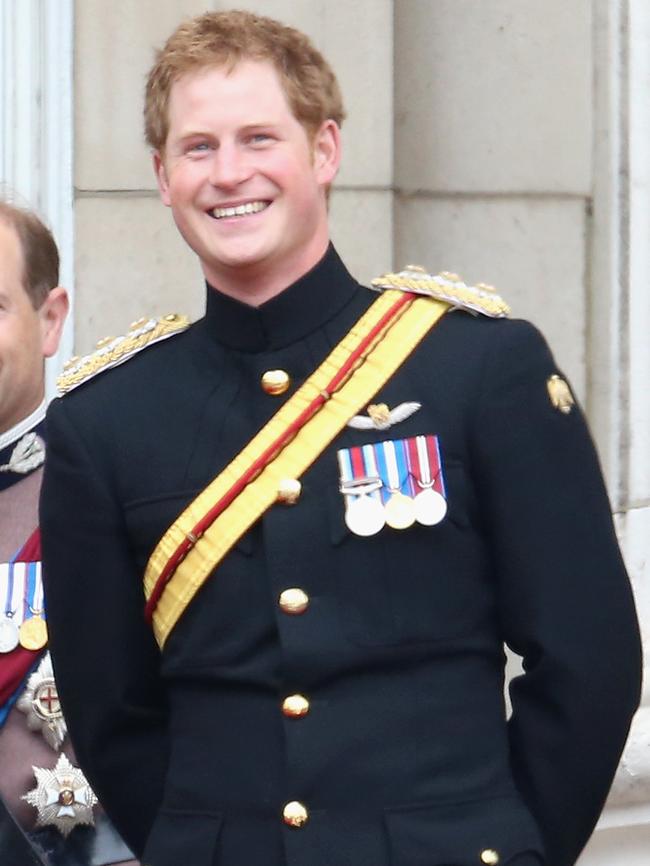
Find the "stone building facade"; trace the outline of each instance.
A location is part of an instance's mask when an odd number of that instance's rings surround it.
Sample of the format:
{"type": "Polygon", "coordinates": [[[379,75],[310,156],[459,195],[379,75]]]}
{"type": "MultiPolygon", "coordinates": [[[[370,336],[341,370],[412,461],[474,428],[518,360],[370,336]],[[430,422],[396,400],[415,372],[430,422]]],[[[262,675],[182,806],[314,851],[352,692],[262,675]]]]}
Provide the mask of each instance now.
{"type": "MultiPolygon", "coordinates": [[[[619,531],[636,592],[647,647],[650,643],[650,314],[650,12],[648,0],[240,0],[235,5],[280,18],[307,31],[332,62],[340,78],[350,116],[344,127],[344,163],[331,201],[334,241],[356,276],[365,281],[380,272],[412,262],[497,285],[519,316],[534,320],[546,334],[588,412],[606,473],[619,531]]],[[[178,237],[168,211],[160,205],[141,129],[142,84],[154,50],[183,16],[234,5],[220,0],[0,0],[0,180],[24,201],[40,209],[53,226],[64,255],[64,280],[74,291],[74,312],[62,355],[88,351],[99,337],[123,332],[132,319],[173,310],[200,316],[204,290],[197,262],[178,237]]],[[[632,866],[645,861],[650,845],[650,689],[648,685],[610,801],[580,866],[632,866]]]]}

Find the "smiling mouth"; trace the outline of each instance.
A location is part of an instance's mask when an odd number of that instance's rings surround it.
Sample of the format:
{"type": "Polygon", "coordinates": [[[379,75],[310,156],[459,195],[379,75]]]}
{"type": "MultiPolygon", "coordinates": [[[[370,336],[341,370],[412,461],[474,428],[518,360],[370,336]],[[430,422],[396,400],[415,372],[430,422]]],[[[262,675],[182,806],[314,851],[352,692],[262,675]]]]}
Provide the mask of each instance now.
{"type": "Polygon", "coordinates": [[[229,207],[218,207],[209,212],[212,217],[218,220],[220,219],[245,216],[258,213],[264,210],[269,206],[270,202],[266,201],[254,201],[241,205],[229,207]]]}

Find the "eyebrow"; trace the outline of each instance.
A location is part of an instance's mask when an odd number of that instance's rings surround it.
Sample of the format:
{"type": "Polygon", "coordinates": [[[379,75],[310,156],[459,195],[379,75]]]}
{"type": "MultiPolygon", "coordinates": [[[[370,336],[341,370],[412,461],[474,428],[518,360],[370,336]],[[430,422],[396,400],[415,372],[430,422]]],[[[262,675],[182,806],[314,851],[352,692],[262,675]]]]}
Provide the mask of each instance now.
{"type": "MultiPolygon", "coordinates": [[[[218,137],[211,131],[207,129],[200,130],[189,130],[186,132],[182,132],[178,137],[177,141],[184,141],[196,137],[218,137]]],[[[248,123],[238,129],[238,131],[243,132],[264,128],[265,129],[269,129],[278,127],[279,123],[272,121],[261,121],[259,122],[248,123]]]]}

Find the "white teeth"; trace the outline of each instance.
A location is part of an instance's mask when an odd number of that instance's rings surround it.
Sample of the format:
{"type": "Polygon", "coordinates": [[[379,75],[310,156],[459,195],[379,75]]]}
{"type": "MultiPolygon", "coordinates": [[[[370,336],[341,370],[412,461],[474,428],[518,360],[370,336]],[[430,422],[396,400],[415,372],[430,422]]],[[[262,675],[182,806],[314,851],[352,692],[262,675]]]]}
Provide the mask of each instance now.
{"type": "Polygon", "coordinates": [[[257,213],[263,210],[268,206],[266,202],[260,201],[256,201],[233,207],[216,208],[211,212],[214,218],[219,219],[227,217],[240,216],[257,213]]]}

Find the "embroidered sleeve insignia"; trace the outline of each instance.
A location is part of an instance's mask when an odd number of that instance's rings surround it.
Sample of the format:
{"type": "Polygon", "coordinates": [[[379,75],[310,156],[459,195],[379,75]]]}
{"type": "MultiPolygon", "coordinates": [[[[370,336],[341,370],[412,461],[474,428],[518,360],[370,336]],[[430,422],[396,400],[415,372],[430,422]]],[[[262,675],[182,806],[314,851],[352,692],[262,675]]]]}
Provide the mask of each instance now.
{"type": "Polygon", "coordinates": [[[508,317],[511,311],[509,306],[492,286],[482,283],[472,286],[466,285],[457,274],[442,272],[434,276],[428,273],[420,266],[410,265],[400,272],[386,274],[373,280],[371,284],[375,290],[395,289],[423,295],[449,303],[454,307],[468,310],[494,318],[508,317]]]}
{"type": "Polygon", "coordinates": [[[569,414],[575,405],[575,401],[568,383],[558,375],[554,373],[547,381],[547,388],[550,400],[554,408],[564,414],[569,414]]]}
{"type": "Polygon", "coordinates": [[[57,380],[57,389],[60,396],[68,392],[102,372],[123,363],[146,347],[180,333],[188,328],[190,323],[187,317],[177,314],[169,314],[157,319],[142,319],[132,324],[127,334],[116,338],[107,337],[99,341],[95,351],[83,357],[73,357],[66,364],[62,373],[57,380]]]}

